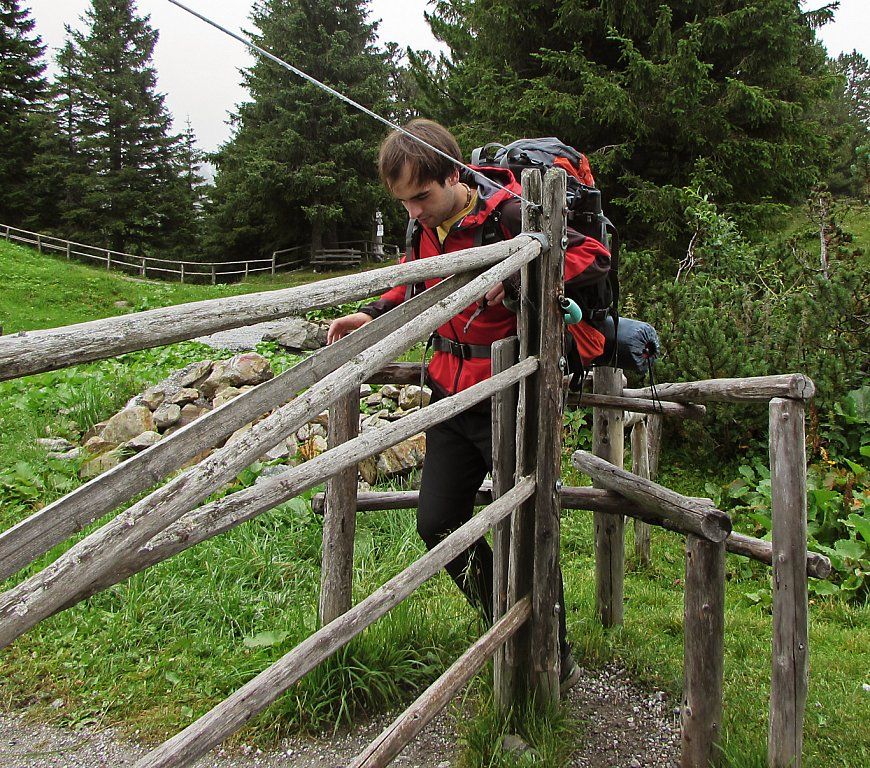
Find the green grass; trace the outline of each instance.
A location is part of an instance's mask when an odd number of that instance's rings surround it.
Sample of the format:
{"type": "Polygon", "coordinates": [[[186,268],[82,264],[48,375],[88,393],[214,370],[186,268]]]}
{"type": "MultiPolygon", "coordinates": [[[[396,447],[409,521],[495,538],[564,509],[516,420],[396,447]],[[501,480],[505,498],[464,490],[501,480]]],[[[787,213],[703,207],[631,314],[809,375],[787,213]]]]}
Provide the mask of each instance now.
{"type": "MultiPolygon", "coordinates": [[[[307,270],[281,273],[273,277],[260,276],[244,283],[210,286],[169,283],[126,277],[118,273],[98,269],[50,255],[41,255],[35,250],[0,241],[0,324],[5,334],[26,330],[50,328],[164,306],[253,292],[297,286],[329,277],[353,274],[358,270],[337,270],[320,274],[307,270]],[[115,302],[125,302],[126,306],[115,306],[115,302]]],[[[369,269],[385,265],[372,263],[369,269]]]]}
{"type": "MultiPolygon", "coordinates": [[[[294,500],[224,535],[196,547],[41,623],[0,654],[0,707],[66,726],[116,725],[155,740],[173,734],[247,681],[316,628],[321,523],[304,500],[294,500]]],[[[441,574],[330,661],[307,676],[243,731],[244,740],[267,746],[288,731],[326,731],[407,702],[456,658],[479,631],[476,618],[447,578],[441,574]]],[[[215,353],[197,344],[185,343],[0,384],[0,528],[4,529],[78,485],[74,465],[47,460],[33,441],[47,431],[74,436],[119,407],[129,396],[190,361],[215,353]]],[[[679,701],[682,673],[682,614],[683,544],[679,537],[657,529],[653,535],[654,566],[642,570],[629,558],[624,627],[605,632],[595,620],[591,514],[575,511],[563,518],[563,554],[569,632],[577,656],[590,666],[616,660],[626,665],[641,684],[665,688],[679,701]]],[[[861,687],[870,681],[870,608],[831,599],[814,599],[811,605],[810,686],[805,723],[805,766],[857,768],[870,763],[867,741],[870,697],[861,687]]],[[[78,322],[121,312],[112,302],[125,300],[135,309],[285,285],[302,275],[223,288],[140,283],[0,243],[0,308],[6,332],[78,322]]],[[[765,765],[771,626],[770,612],[746,597],[767,585],[769,570],[728,556],[724,744],[728,768],[765,765]]],[[[542,757],[535,765],[565,766],[576,725],[565,712],[513,720],[495,715],[486,678],[479,678],[464,698],[461,741],[465,767],[515,765],[497,750],[501,733],[518,728],[542,757]]],[[[422,554],[411,511],[360,514],[356,543],[354,600],[359,600],[422,554]]],[[[705,480],[727,481],[734,467],[698,468],[697,462],[665,456],[662,481],[683,493],[702,496],[705,480]]],[[[5,586],[44,566],[67,547],[57,547],[5,586]]],[[[566,461],[564,482],[579,482],[566,461]]],[[[577,419],[577,436],[589,437],[577,419]]]]}

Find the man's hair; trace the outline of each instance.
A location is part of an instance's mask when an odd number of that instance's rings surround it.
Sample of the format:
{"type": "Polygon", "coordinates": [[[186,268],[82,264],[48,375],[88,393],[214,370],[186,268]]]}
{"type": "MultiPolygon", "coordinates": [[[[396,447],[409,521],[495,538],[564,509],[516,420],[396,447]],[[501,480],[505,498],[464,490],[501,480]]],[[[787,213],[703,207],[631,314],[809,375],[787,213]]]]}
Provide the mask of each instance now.
{"type": "MultiPolygon", "coordinates": [[[[378,161],[378,166],[381,179],[388,189],[399,179],[406,163],[410,171],[410,180],[416,184],[424,184],[433,181],[443,184],[457,167],[455,163],[431,150],[400,131],[392,131],[381,144],[378,161]]],[[[404,130],[421,139],[430,145],[461,162],[462,158],[457,141],[449,131],[437,122],[427,119],[417,118],[404,125],[404,130]]]]}

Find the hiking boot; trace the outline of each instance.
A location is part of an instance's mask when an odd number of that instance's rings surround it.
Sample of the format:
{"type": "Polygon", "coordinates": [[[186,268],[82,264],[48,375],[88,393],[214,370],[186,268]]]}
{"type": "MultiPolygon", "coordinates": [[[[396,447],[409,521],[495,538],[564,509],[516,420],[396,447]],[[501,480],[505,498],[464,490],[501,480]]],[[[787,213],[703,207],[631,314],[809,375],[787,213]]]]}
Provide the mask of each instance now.
{"type": "Polygon", "coordinates": [[[575,660],[572,654],[568,652],[561,662],[560,669],[560,694],[564,696],[566,693],[578,683],[582,674],[582,670],[575,660]]]}

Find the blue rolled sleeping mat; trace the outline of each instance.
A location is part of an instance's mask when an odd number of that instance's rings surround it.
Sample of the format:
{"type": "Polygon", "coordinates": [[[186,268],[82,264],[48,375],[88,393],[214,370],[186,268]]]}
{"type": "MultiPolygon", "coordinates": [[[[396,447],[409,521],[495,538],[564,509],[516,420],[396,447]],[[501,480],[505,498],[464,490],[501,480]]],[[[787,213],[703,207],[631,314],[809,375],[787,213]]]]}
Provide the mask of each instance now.
{"type": "Polygon", "coordinates": [[[651,372],[657,358],[660,347],[659,339],[656,330],[648,323],[634,319],[619,317],[617,336],[615,339],[613,318],[608,316],[600,328],[605,336],[605,346],[603,354],[594,361],[593,365],[613,365],[614,342],[616,345],[616,354],[615,367],[633,371],[644,375],[651,372]]]}

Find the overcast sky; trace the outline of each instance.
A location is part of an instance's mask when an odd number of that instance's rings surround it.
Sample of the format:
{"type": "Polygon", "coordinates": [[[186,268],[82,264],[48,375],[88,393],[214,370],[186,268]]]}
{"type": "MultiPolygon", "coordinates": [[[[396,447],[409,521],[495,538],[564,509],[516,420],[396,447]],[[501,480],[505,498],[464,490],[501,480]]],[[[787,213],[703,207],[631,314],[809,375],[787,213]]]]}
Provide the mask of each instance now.
{"type": "MultiPolygon", "coordinates": [[[[226,123],[228,112],[248,96],[240,85],[239,69],[251,65],[252,58],[242,44],[207,25],[165,0],[137,0],[138,13],[150,15],[151,24],[160,34],[154,58],[158,73],[158,89],[166,95],[166,103],[174,117],[176,130],[181,131],[189,117],[201,148],[211,151],[229,138],[229,128],[226,123]]],[[[435,50],[438,44],[431,35],[423,16],[428,0],[371,0],[371,19],[382,19],[379,34],[382,41],[393,41],[412,48],[435,50]]],[[[836,22],[822,29],[821,36],[831,54],[857,49],[870,57],[870,0],[842,0],[836,22]]],[[[83,29],[80,18],[89,6],[89,0],[23,0],[20,5],[31,8],[37,31],[51,56],[64,43],[64,24],[83,29]]],[[[254,0],[184,0],[185,4],[234,31],[252,28],[248,19],[254,0]]],[[[826,0],[803,0],[804,7],[820,7],[826,0]]]]}

